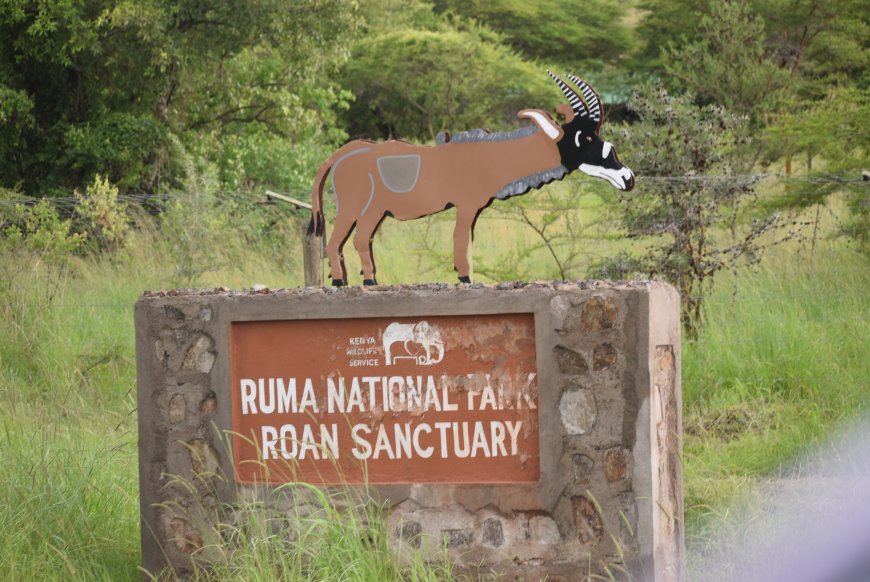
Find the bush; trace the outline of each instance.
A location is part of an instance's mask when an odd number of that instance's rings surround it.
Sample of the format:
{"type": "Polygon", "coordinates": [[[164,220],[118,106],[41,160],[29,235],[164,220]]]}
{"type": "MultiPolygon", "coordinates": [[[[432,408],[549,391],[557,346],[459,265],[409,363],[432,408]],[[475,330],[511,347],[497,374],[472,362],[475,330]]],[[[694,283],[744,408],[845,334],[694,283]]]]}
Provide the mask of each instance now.
{"type": "Polygon", "coordinates": [[[75,197],[78,203],[76,210],[80,223],[80,227],[87,240],[86,247],[92,251],[102,251],[113,252],[122,248],[125,244],[129,228],[127,217],[127,205],[118,200],[118,188],[110,184],[109,179],[101,177],[98,173],[92,184],[88,186],[85,195],[75,191],[75,197]]]}
{"type": "Polygon", "coordinates": [[[182,152],[186,176],[183,182],[183,189],[169,194],[162,214],[161,229],[167,240],[169,254],[174,262],[177,281],[190,288],[203,274],[220,269],[225,263],[226,251],[233,241],[229,213],[219,205],[217,195],[219,189],[215,167],[182,152]]]}

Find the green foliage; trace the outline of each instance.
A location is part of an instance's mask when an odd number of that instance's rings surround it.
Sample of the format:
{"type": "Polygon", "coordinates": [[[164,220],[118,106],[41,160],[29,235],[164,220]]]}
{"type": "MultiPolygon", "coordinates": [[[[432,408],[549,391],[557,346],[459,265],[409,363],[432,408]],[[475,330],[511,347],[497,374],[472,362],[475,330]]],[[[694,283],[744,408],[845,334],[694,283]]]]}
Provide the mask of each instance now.
{"type": "Polygon", "coordinates": [[[360,13],[363,20],[364,36],[376,36],[390,31],[408,28],[433,31],[443,30],[450,27],[450,20],[436,13],[431,2],[427,0],[367,0],[360,5],[360,13]]]}
{"type": "Polygon", "coordinates": [[[717,12],[739,12],[754,15],[758,23],[763,22],[762,37],[747,39],[752,48],[759,41],[765,48],[765,57],[796,79],[794,87],[803,97],[824,94],[825,85],[833,81],[849,81],[865,75],[870,56],[870,9],[862,0],[730,0],[712,3],[701,0],[642,0],[639,4],[644,16],[636,31],[642,44],[639,63],[652,67],[661,67],[662,49],[680,48],[705,42],[710,24],[705,25],[717,12]]]}
{"type": "Polygon", "coordinates": [[[45,199],[29,206],[19,203],[0,214],[0,319],[10,322],[15,333],[8,336],[13,344],[26,355],[37,344],[44,326],[45,310],[31,307],[34,302],[50,306],[61,291],[67,277],[67,271],[74,252],[82,246],[86,235],[72,232],[72,220],[61,218],[54,206],[45,199]],[[31,286],[26,283],[35,277],[40,284],[31,286]]]}
{"type": "Polygon", "coordinates": [[[770,157],[807,155],[807,173],[787,182],[784,196],[766,204],[773,207],[800,208],[826,203],[833,193],[844,192],[850,213],[843,226],[842,233],[856,240],[863,251],[870,256],[870,184],[861,180],[861,172],[870,168],[870,89],[843,88],[832,90],[825,99],[797,112],[782,115],[767,130],[764,137],[770,157]],[[812,161],[815,156],[823,159],[822,168],[813,168],[812,161]]]}
{"type": "Polygon", "coordinates": [[[77,203],[76,211],[88,245],[92,251],[106,251],[111,252],[119,250],[126,244],[128,234],[130,229],[127,216],[127,205],[118,200],[118,188],[110,184],[108,179],[97,175],[84,194],[76,192],[75,196],[77,203]]]}
{"type": "Polygon", "coordinates": [[[84,234],[72,232],[72,220],[61,218],[54,206],[48,200],[42,200],[31,206],[16,204],[6,216],[0,216],[0,228],[2,244],[1,250],[5,253],[24,252],[37,261],[50,264],[59,264],[67,261],[72,252],[79,248],[86,238],[84,234]]]}
{"type": "Polygon", "coordinates": [[[607,238],[607,230],[611,223],[606,209],[602,209],[601,200],[608,195],[603,193],[606,186],[585,180],[569,180],[557,187],[551,186],[494,206],[490,212],[495,217],[510,223],[516,242],[516,248],[504,256],[492,257],[484,256],[476,266],[474,272],[494,281],[525,280],[529,278],[566,280],[580,277],[596,256],[594,241],[607,238]],[[530,234],[529,239],[518,236],[520,230],[530,234]],[[535,266],[534,272],[530,272],[529,263],[535,266]]]}
{"type": "Polygon", "coordinates": [[[101,173],[125,191],[145,191],[152,190],[158,177],[155,171],[155,165],[161,157],[168,143],[168,133],[165,127],[150,115],[139,115],[117,112],[98,118],[93,122],[67,126],[63,139],[65,154],[62,163],[83,180],[92,180],[101,173]]]}
{"type": "Polygon", "coordinates": [[[870,64],[870,5],[862,0],[829,0],[822,2],[815,0],[753,0],[754,11],[764,19],[766,26],[766,44],[771,57],[779,62],[796,79],[794,87],[800,97],[810,99],[823,97],[832,84],[847,85],[856,84],[860,87],[868,87],[867,69],[870,64]]]}
{"type": "Polygon", "coordinates": [[[214,167],[185,153],[186,176],[183,185],[183,189],[175,191],[168,196],[161,218],[161,232],[166,238],[169,254],[175,267],[176,280],[189,288],[206,273],[220,269],[224,264],[232,243],[230,214],[218,204],[217,194],[219,187],[214,167]]]}
{"type": "Polygon", "coordinates": [[[702,321],[704,297],[718,272],[738,265],[741,258],[756,262],[767,243],[762,237],[778,225],[779,217],[775,214],[756,219],[742,230],[738,220],[740,207],[756,201],[754,178],[735,173],[735,168],[745,168],[744,147],[747,119],[730,113],[718,105],[695,106],[689,96],[672,97],[662,86],[647,86],[636,93],[630,107],[640,116],[640,121],[624,129],[625,142],[631,149],[625,154],[635,172],[641,176],[634,191],[617,193],[621,204],[620,225],[632,237],[651,237],[650,249],[641,257],[619,256],[601,266],[599,274],[625,276],[638,273],[662,277],[680,290],[683,323],[690,338],[696,337],[702,321]],[[628,272],[613,273],[617,265],[622,265],[628,272]]]}
{"type": "Polygon", "coordinates": [[[788,82],[788,73],[766,53],[764,23],[746,4],[733,2],[713,3],[710,15],[702,17],[699,24],[701,39],[665,51],[665,70],[681,87],[705,101],[722,105],[728,110],[748,116],[754,123],[759,123],[761,115],[775,106],[788,82]]]}
{"type": "Polygon", "coordinates": [[[633,37],[624,22],[626,9],[624,3],[601,0],[584,1],[581,6],[570,0],[546,0],[535,2],[520,0],[435,0],[436,9],[475,19],[503,35],[507,43],[528,58],[558,63],[584,75],[591,69],[600,69],[603,63],[615,64],[632,51],[633,37]]]}
{"type": "MultiPolygon", "coordinates": [[[[300,150],[308,145],[332,144],[345,134],[335,128],[334,112],[347,99],[329,79],[342,59],[359,23],[352,0],[302,1],[290,5],[272,0],[254,0],[240,10],[235,2],[192,2],[105,0],[83,3],[4,0],[0,5],[0,149],[16,155],[0,156],[0,185],[10,188],[20,183],[28,194],[65,192],[90,182],[97,172],[107,176],[123,191],[160,192],[177,185],[184,172],[168,155],[168,135],[175,135],[188,145],[211,141],[223,171],[232,174],[225,152],[247,142],[223,143],[239,135],[260,134],[257,144],[274,135],[269,154],[273,162],[299,140],[300,150]]],[[[260,175],[264,167],[249,164],[229,178],[248,184],[284,178],[299,165],[279,164],[279,171],[260,175]]],[[[255,148],[248,157],[261,153],[255,148]]]]}
{"type": "MultiPolygon", "coordinates": [[[[734,543],[727,526],[737,501],[751,494],[756,487],[789,471],[795,456],[835,435],[852,420],[865,415],[869,403],[866,383],[870,362],[865,356],[870,334],[865,324],[870,304],[866,288],[870,281],[870,263],[839,241],[819,243],[814,255],[794,244],[775,251],[759,268],[742,269],[723,275],[707,302],[707,323],[696,342],[683,345],[684,454],[683,459],[687,517],[687,548],[691,579],[707,580],[710,573],[707,551],[719,544],[734,543]]],[[[824,224],[823,230],[837,228],[832,224],[824,224]]],[[[797,476],[799,484],[811,484],[797,476]]],[[[754,511],[750,517],[763,517],[754,511]]]]}
{"type": "Polygon", "coordinates": [[[543,70],[524,61],[507,48],[491,41],[491,34],[479,28],[445,29],[439,32],[407,29],[389,32],[362,40],[355,46],[353,56],[346,68],[347,85],[354,93],[356,101],[348,113],[349,128],[352,135],[386,135],[433,140],[439,131],[469,129],[483,125],[498,129],[514,125],[515,113],[521,109],[555,104],[558,91],[550,82],[543,70]]]}
{"type": "MultiPolygon", "coordinates": [[[[215,506],[199,498],[182,511],[191,513],[191,522],[201,522],[203,511],[216,526],[204,536],[216,542],[193,555],[193,580],[276,580],[313,581],[328,580],[434,582],[451,578],[452,566],[446,557],[431,557],[433,563],[427,563],[421,554],[410,556],[400,565],[389,550],[390,535],[382,508],[375,504],[360,490],[336,488],[323,489],[304,483],[289,483],[271,490],[270,497],[283,499],[288,511],[278,514],[264,509],[267,500],[251,496],[250,492],[239,492],[239,502],[215,506]]],[[[176,480],[174,484],[195,491],[195,486],[188,481],[176,480]]]]}

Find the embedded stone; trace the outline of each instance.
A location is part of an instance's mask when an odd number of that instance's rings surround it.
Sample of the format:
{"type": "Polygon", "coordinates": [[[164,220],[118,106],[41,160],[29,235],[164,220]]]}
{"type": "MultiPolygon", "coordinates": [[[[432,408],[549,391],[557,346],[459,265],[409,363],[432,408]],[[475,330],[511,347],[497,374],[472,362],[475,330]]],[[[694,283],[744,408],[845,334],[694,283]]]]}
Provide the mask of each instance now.
{"type": "Polygon", "coordinates": [[[584,303],[581,318],[581,326],[583,330],[589,333],[595,333],[615,327],[617,321],[618,313],[617,309],[612,300],[605,297],[592,297],[584,303]]]}
{"type": "Polygon", "coordinates": [[[615,482],[628,478],[631,474],[632,457],[630,452],[625,448],[621,446],[617,446],[607,449],[604,454],[605,474],[609,482],[615,482]]]}
{"type": "Polygon", "coordinates": [[[182,368],[187,369],[194,369],[204,373],[209,373],[215,361],[215,353],[213,347],[213,342],[211,338],[204,334],[200,334],[188,349],[182,364],[182,368]]]}
{"type": "Polygon", "coordinates": [[[572,461],[574,472],[574,477],[575,483],[588,483],[590,479],[594,465],[594,460],[586,455],[577,453],[572,456],[572,461]]]}
{"type": "Polygon", "coordinates": [[[211,320],[213,311],[211,307],[207,306],[202,306],[198,313],[198,318],[204,322],[208,322],[211,320]]]}
{"type": "Polygon", "coordinates": [[[595,347],[593,354],[593,371],[601,371],[609,369],[616,363],[618,356],[616,348],[611,344],[602,344],[595,347]]]}
{"type": "Polygon", "coordinates": [[[170,524],[175,545],[178,551],[188,554],[195,552],[203,547],[203,539],[197,530],[191,526],[187,520],[176,517],[170,520],[170,524]]]}
{"type": "Polygon", "coordinates": [[[168,410],[169,423],[176,424],[183,421],[186,416],[186,402],[184,396],[181,394],[175,394],[170,400],[168,410]]]}
{"type": "Polygon", "coordinates": [[[588,433],[594,426],[597,416],[597,407],[592,393],[584,388],[577,390],[566,390],[562,395],[559,407],[562,422],[569,435],[580,435],[588,433]]]}
{"type": "Polygon", "coordinates": [[[569,375],[577,375],[582,374],[588,371],[588,366],[582,355],[575,351],[562,346],[558,346],[554,349],[554,353],[559,370],[564,374],[569,375]]]}
{"type": "Polygon", "coordinates": [[[531,538],[535,543],[544,544],[555,544],[561,542],[561,537],[556,523],[551,517],[543,516],[534,516],[529,521],[529,527],[531,538]]]}
{"type": "Polygon", "coordinates": [[[167,318],[175,320],[184,320],[185,316],[183,312],[178,308],[167,304],[164,308],[164,312],[167,318]]]}
{"type": "Polygon", "coordinates": [[[482,525],[482,543],[495,547],[500,547],[504,542],[504,532],[502,524],[500,520],[496,518],[487,518],[482,525]]]}
{"type": "Polygon", "coordinates": [[[441,536],[448,548],[462,548],[467,547],[474,543],[474,531],[470,529],[441,529],[441,536]]]}
{"type": "Polygon", "coordinates": [[[583,496],[576,496],[571,498],[574,515],[574,520],[578,538],[584,544],[600,540],[603,535],[603,524],[599,513],[593,502],[583,496]]]}
{"type": "Polygon", "coordinates": [[[212,446],[203,439],[198,438],[190,440],[187,444],[193,470],[195,474],[216,474],[219,470],[219,464],[217,456],[212,446]]]}
{"type": "Polygon", "coordinates": [[[474,534],[472,529],[446,529],[441,531],[442,537],[447,548],[467,547],[472,545],[474,541],[474,534]]]}
{"type": "Polygon", "coordinates": [[[422,525],[418,522],[402,522],[397,527],[395,531],[395,536],[406,543],[410,546],[416,548],[421,548],[422,525]]]}
{"type": "Polygon", "coordinates": [[[213,391],[209,391],[209,392],[201,402],[199,406],[199,410],[201,414],[212,414],[216,411],[217,405],[216,395],[213,391]]]}

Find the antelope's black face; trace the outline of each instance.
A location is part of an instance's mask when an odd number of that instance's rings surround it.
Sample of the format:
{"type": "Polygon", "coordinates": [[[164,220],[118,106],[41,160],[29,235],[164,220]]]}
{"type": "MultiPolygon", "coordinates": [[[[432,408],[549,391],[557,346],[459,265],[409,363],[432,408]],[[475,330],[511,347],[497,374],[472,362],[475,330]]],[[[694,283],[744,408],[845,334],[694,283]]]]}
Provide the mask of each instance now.
{"type": "Polygon", "coordinates": [[[562,164],[570,171],[578,169],[588,175],[604,179],[620,190],[629,191],[634,187],[634,176],[631,170],[619,161],[615,149],[611,143],[601,139],[597,132],[598,124],[587,117],[575,117],[573,120],[561,126],[564,133],[562,139],[557,142],[562,164]]]}
{"type": "Polygon", "coordinates": [[[615,149],[609,142],[601,140],[598,134],[602,119],[602,106],[599,96],[585,81],[571,74],[566,76],[580,89],[580,94],[549,70],[549,75],[558,85],[568,101],[571,111],[566,113],[567,122],[561,126],[563,135],[557,143],[562,163],[569,172],[577,169],[591,176],[604,179],[620,190],[628,191],[633,188],[635,180],[631,170],[619,162],[615,149]]]}

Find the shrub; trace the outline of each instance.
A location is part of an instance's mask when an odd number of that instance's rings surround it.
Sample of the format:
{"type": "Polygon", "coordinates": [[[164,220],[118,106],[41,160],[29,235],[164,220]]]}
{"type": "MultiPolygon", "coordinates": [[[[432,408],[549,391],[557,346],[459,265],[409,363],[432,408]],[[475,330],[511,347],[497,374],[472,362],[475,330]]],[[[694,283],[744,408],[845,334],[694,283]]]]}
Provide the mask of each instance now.
{"type": "Polygon", "coordinates": [[[92,184],[88,186],[85,195],[75,191],[75,197],[78,202],[76,212],[81,223],[82,232],[87,236],[87,246],[89,250],[115,252],[124,246],[129,229],[129,225],[127,221],[127,205],[118,200],[118,188],[110,184],[107,178],[101,177],[98,173],[92,184]]]}

